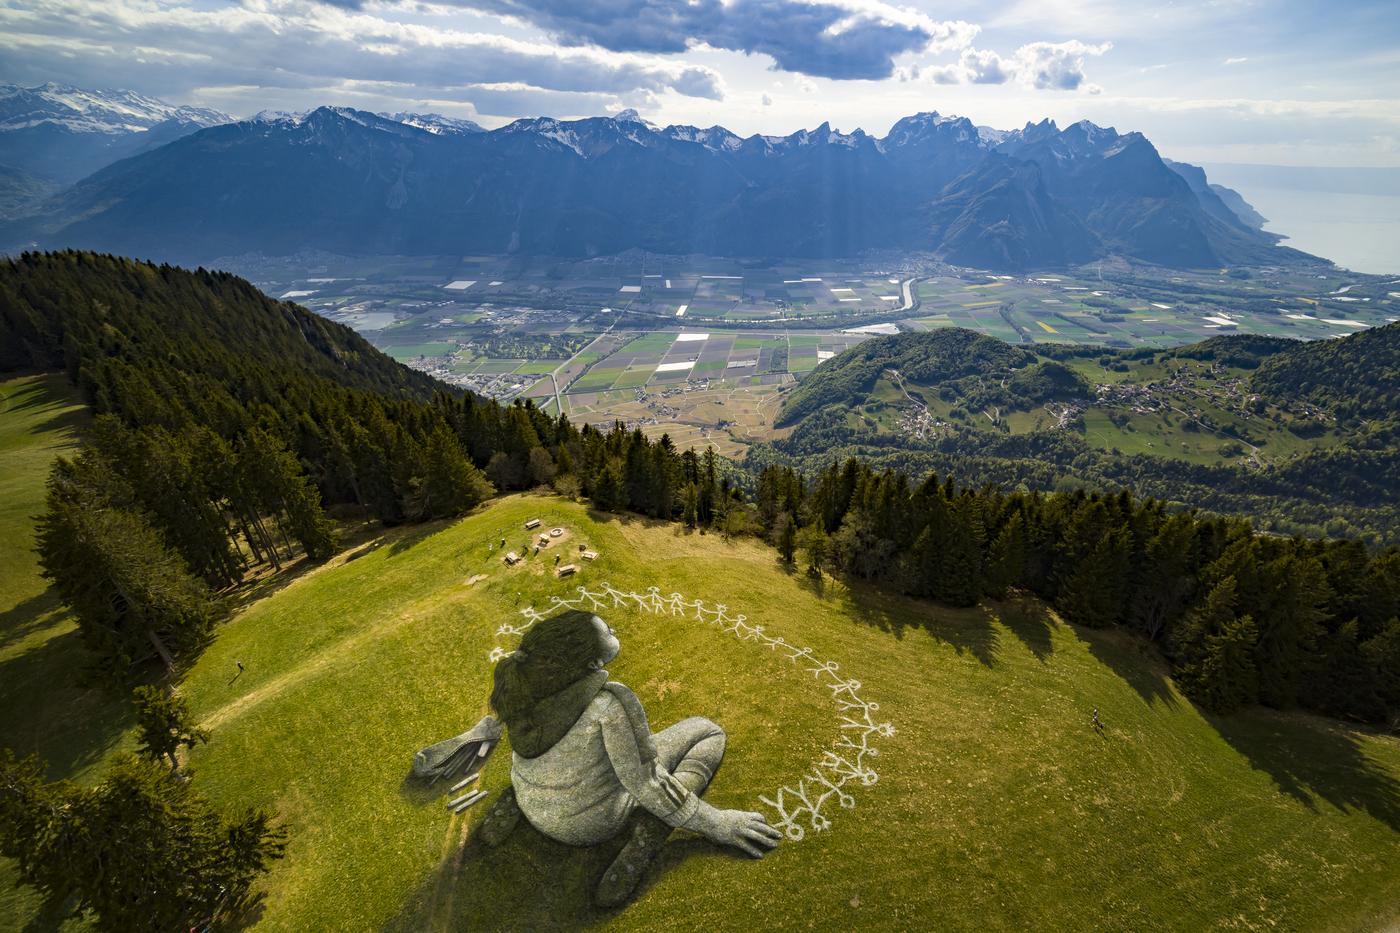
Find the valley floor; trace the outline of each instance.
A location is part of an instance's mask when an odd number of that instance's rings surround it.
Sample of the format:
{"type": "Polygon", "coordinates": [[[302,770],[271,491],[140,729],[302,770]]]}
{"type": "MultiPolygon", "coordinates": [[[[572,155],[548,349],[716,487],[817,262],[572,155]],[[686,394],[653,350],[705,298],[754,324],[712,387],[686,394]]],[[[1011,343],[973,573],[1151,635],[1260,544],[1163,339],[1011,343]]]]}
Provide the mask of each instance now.
{"type": "MultiPolygon", "coordinates": [[[[271,930],[561,929],[600,925],[621,929],[1379,929],[1400,919],[1400,740],[1313,717],[1257,710],[1221,719],[1204,715],[1179,694],[1147,647],[1122,637],[1073,628],[1031,601],[954,610],[785,570],[768,547],[591,510],[556,497],[506,496],[459,521],[390,531],[284,583],[239,611],[179,686],[213,737],[191,757],[197,787],[226,807],[268,806],[292,832],[288,856],[267,876],[257,926],[271,930]],[[829,829],[786,842],[762,862],[737,858],[690,837],[673,839],[638,901],[621,912],[596,912],[588,894],[609,853],[560,847],[522,826],[500,850],[485,851],[470,838],[486,807],[448,814],[444,794],[407,779],[414,750],[467,728],[486,711],[491,649],[515,643],[499,627],[525,621],[520,611],[607,585],[622,591],[680,593],[832,661],[893,733],[873,735],[865,762],[879,779],[846,783],[852,807],[828,800],[829,829]],[[494,542],[523,543],[525,520],[567,530],[556,546],[571,555],[584,543],[601,554],[571,579],[557,580],[549,551],[506,569],[494,542]]],[[[709,715],[729,731],[729,755],[710,793],[713,803],[780,814],[763,800],[803,779],[844,734],[835,683],[756,638],[741,638],[693,614],[647,613],[631,602],[602,610],[624,645],[610,674],[637,690],[656,729],[689,715],[709,715]]],[[[56,380],[3,386],[10,407],[0,414],[0,455],[29,471],[4,500],[4,586],[0,588],[0,742],[47,755],[55,773],[91,781],[109,755],[132,745],[120,706],[67,685],[82,654],[22,549],[47,460],[63,445],[73,406],[56,380]]],[[[482,771],[492,801],[508,783],[509,748],[501,747],[482,771]]],[[[24,928],[35,903],[5,892],[0,929],[24,928]]]]}

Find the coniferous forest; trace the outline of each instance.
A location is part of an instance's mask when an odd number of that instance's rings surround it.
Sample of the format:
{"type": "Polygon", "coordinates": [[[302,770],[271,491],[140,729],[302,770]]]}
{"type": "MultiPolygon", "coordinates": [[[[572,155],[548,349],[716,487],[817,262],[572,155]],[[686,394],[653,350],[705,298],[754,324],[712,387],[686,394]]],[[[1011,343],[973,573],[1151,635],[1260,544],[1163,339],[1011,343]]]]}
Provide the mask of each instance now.
{"type": "Polygon", "coordinates": [[[616,426],[606,433],[543,413],[528,403],[505,406],[452,390],[389,360],[348,329],[263,295],[234,275],[146,264],[92,253],[23,254],[0,268],[0,370],[65,370],[97,416],[80,453],[54,466],[38,542],[44,567],[78,617],[84,637],[105,669],[122,678],[134,662],[155,656],[174,666],[209,637],[223,609],[219,594],[259,566],[279,567],[294,557],[326,558],[337,550],[334,517],[344,512],[398,524],[462,514],[497,491],[543,487],[589,498],[597,506],[767,538],[786,558],[958,606],[1019,591],[1037,594],[1078,625],[1129,629],[1159,647],[1183,688],[1204,706],[1223,712],[1259,702],[1384,724],[1400,713],[1400,552],[1351,541],[1261,536],[1244,520],[1174,509],[1124,490],[1044,494],[960,486],[955,478],[911,476],[849,460],[807,478],[788,466],[771,466],[749,481],[709,450],[703,456],[616,426]]]}

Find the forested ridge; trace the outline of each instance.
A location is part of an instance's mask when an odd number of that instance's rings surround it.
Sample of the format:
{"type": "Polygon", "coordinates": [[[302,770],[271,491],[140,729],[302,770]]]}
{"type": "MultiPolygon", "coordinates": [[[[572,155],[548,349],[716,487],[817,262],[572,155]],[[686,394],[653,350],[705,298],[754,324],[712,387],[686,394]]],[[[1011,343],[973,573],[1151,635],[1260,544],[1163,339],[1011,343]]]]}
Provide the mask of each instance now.
{"type": "MultiPolygon", "coordinates": [[[[1335,340],[1309,343],[1248,335],[1219,337],[1171,350],[1112,351],[1097,347],[1038,345],[1034,352],[958,328],[872,339],[825,362],[790,392],[777,423],[794,426],[787,438],[750,449],[750,469],[795,462],[811,472],[853,456],[914,475],[933,470],[973,484],[993,483],[1046,491],[1082,488],[1109,491],[1124,488],[1173,503],[1251,518],[1280,532],[1360,537],[1376,544],[1395,540],[1400,523],[1400,325],[1389,325],[1335,340]],[[1246,375],[1239,378],[1238,397],[1257,409],[1252,424],[1262,424],[1283,407],[1290,411],[1285,429],[1299,439],[1334,431],[1336,441],[1295,453],[1270,455],[1267,463],[1196,462],[1153,451],[1107,449],[1089,443],[1080,414],[1055,429],[1009,432],[988,422],[983,412],[1029,411],[1052,399],[1084,411],[1094,403],[1094,387],[1062,364],[1088,360],[1114,374],[1189,361],[1246,375]],[[876,395],[877,381],[895,372],[915,398],[954,405],[953,416],[936,432],[918,438],[859,417],[864,409],[890,405],[876,395]]],[[[1178,412],[1167,413],[1189,432],[1204,430],[1178,412]]]]}
{"type": "Polygon", "coordinates": [[[1368,329],[1342,339],[1294,346],[1263,361],[1252,381],[1260,391],[1290,392],[1311,399],[1319,404],[1337,409],[1343,417],[1374,418],[1394,426],[1400,419],[1400,325],[1392,324],[1385,327],[1368,329]]]}

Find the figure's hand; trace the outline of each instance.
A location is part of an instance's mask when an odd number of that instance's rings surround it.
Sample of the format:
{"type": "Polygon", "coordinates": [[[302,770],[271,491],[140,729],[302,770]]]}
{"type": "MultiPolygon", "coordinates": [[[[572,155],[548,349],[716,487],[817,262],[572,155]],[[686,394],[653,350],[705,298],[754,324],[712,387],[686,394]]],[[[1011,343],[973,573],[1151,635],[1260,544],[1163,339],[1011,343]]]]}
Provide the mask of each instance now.
{"type": "Polygon", "coordinates": [[[768,851],[774,848],[782,837],[781,832],[768,824],[761,813],[737,810],[722,810],[717,813],[716,827],[710,838],[717,843],[737,847],[752,857],[760,858],[768,851]]]}

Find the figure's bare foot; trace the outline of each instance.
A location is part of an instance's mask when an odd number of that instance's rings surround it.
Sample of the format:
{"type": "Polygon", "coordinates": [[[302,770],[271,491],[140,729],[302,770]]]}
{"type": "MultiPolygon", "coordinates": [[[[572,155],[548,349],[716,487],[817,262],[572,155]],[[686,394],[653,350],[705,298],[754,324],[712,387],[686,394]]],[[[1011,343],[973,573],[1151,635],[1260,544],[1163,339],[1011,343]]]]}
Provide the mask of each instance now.
{"type": "Polygon", "coordinates": [[[667,823],[648,813],[639,813],[636,818],[631,837],[604,874],[595,893],[595,903],[600,907],[613,909],[631,901],[647,868],[660,852],[672,830],[667,823]]]}
{"type": "Polygon", "coordinates": [[[505,840],[515,828],[522,815],[516,800],[514,788],[509,786],[492,806],[477,833],[478,837],[487,847],[495,847],[505,840]]]}

